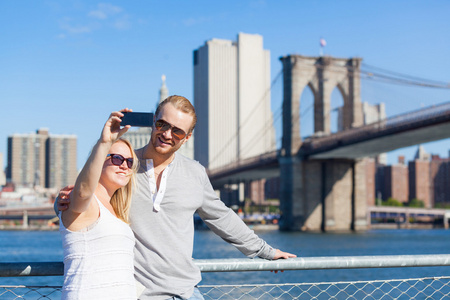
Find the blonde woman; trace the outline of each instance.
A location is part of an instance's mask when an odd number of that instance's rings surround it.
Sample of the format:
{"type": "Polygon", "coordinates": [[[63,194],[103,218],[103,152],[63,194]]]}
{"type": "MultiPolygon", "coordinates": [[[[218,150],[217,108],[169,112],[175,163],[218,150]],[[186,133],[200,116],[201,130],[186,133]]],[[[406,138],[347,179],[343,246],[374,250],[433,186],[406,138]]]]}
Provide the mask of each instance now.
{"type": "Polygon", "coordinates": [[[120,138],[131,126],[120,127],[121,117],[124,115],[120,112],[113,112],[105,124],[100,138],[95,145],[87,161],[77,179],[73,191],[69,194],[71,206],[60,214],[60,230],[64,251],[64,283],[62,293],[62,299],[136,299],[136,290],[134,277],[133,252],[135,241],[133,233],[128,224],[128,215],[131,198],[131,192],[138,161],[129,142],[120,138]]]}

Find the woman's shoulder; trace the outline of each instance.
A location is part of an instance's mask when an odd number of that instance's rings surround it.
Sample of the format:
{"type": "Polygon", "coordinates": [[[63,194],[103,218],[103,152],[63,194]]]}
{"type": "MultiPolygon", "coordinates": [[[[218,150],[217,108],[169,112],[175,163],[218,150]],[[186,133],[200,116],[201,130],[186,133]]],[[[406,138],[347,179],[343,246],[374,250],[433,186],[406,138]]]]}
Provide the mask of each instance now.
{"type": "Polygon", "coordinates": [[[73,210],[69,208],[65,211],[61,213],[61,220],[64,226],[68,229],[72,231],[78,231],[87,227],[99,219],[100,215],[100,207],[94,195],[93,195],[88,207],[84,212],[77,212],[73,210]]]}

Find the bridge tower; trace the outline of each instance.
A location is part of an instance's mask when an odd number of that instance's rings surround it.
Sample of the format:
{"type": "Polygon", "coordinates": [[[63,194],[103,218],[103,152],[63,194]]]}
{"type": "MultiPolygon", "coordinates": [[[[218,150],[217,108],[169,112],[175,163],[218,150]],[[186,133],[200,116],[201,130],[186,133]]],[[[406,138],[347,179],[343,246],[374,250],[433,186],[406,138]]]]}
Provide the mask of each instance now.
{"type": "Polygon", "coordinates": [[[343,118],[343,126],[344,130],[363,125],[363,120],[360,95],[360,65],[362,59],[358,58],[347,59],[328,57],[309,57],[297,55],[289,55],[280,58],[283,65],[283,127],[282,146],[279,157],[281,178],[280,208],[282,213],[280,224],[280,230],[338,231],[343,230],[360,230],[366,228],[365,172],[363,166],[365,161],[339,160],[310,160],[302,156],[299,150],[302,144],[300,132],[300,98],[304,89],[309,86],[314,96],[314,133],[331,134],[330,111],[331,93],[336,86],[344,99],[343,118]]]}

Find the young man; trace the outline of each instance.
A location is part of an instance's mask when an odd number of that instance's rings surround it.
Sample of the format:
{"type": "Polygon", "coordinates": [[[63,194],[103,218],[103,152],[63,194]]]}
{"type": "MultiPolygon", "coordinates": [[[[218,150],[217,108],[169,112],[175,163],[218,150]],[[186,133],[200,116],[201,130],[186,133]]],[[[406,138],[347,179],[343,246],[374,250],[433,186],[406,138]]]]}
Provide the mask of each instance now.
{"type": "Polygon", "coordinates": [[[205,170],[199,163],[176,153],[179,148],[190,139],[196,123],[196,116],[194,108],[187,98],[180,96],[171,96],[159,104],[154,116],[154,123],[150,142],[142,148],[135,151],[141,165],[136,177],[137,185],[133,196],[130,213],[131,227],[136,237],[135,256],[135,277],[145,288],[138,299],[204,299],[196,287],[201,280],[201,273],[192,260],[194,232],[193,216],[196,211],[210,229],[226,241],[234,246],[248,257],[259,257],[267,259],[274,259],[296,257],[296,255],[280,251],[271,247],[246,226],[240,218],[218,198],[212,187],[205,170]]]}

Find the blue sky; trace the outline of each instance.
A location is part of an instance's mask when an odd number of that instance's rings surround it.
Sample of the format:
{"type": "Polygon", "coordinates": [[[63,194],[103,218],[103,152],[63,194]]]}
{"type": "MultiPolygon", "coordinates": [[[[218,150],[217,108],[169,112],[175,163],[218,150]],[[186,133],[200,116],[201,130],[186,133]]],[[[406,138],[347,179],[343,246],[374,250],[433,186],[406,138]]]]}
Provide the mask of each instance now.
{"type": "MultiPolygon", "coordinates": [[[[281,69],[279,57],[291,54],[319,56],[319,38],[325,38],[324,54],[342,58],[361,57],[364,64],[408,75],[446,83],[450,83],[450,35],[450,1],[444,1],[244,1],[79,1],[19,1],[0,1],[0,98],[2,110],[2,129],[0,133],[0,148],[6,165],[7,137],[14,133],[31,133],[42,127],[49,128],[51,134],[74,134],[78,136],[78,167],[82,166],[110,111],[128,107],[136,111],[153,111],[157,102],[162,73],[166,75],[170,94],[181,94],[193,100],[193,79],[192,52],[211,38],[235,40],[239,32],[263,35],[265,48],[271,51],[271,77],[275,78],[281,69]]],[[[384,101],[388,117],[423,107],[450,101],[450,90],[404,86],[376,82],[362,81],[362,101],[374,104],[384,101]]],[[[424,144],[426,151],[448,157],[450,139],[424,144]]],[[[275,112],[281,105],[281,80],[276,80],[272,90],[272,107],[275,112]]],[[[410,160],[417,147],[409,147],[389,153],[389,162],[395,162],[397,155],[404,154],[410,160]]],[[[301,108],[306,110],[308,99],[307,91],[301,108]]]]}

